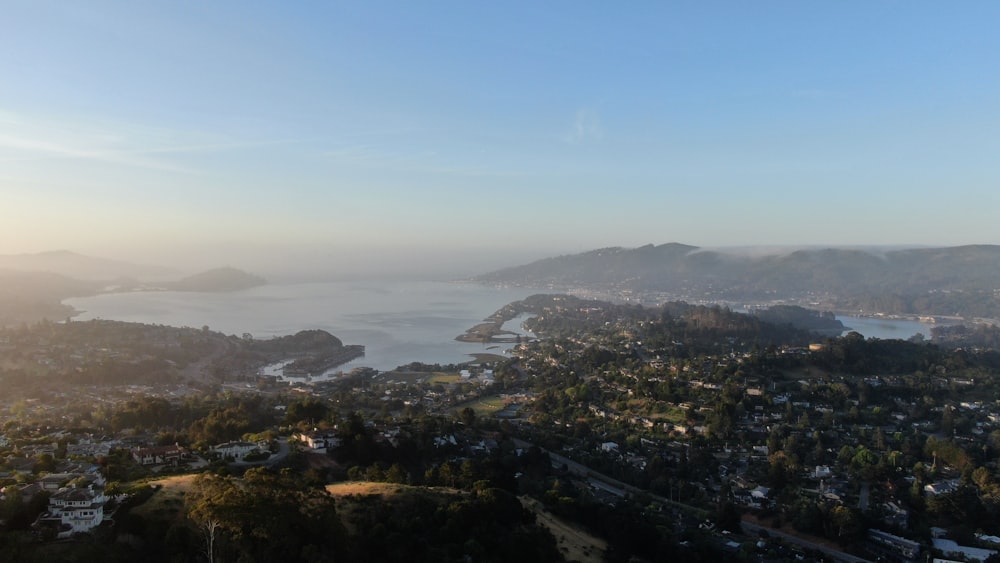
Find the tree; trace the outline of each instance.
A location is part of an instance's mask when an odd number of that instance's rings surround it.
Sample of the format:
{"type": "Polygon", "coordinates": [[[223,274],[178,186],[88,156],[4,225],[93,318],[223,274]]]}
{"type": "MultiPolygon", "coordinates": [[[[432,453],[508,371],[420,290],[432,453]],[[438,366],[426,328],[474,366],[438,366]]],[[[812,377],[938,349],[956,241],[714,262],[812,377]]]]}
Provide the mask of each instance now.
{"type": "Polygon", "coordinates": [[[461,421],[468,427],[474,427],[476,420],[476,414],[474,410],[470,407],[466,407],[461,410],[460,415],[461,421]]]}
{"type": "Polygon", "coordinates": [[[385,480],[390,483],[398,483],[402,484],[408,482],[409,478],[407,473],[398,463],[394,463],[385,473],[385,480]]]}
{"type": "Polygon", "coordinates": [[[32,472],[35,474],[42,473],[49,473],[55,470],[55,458],[50,454],[46,453],[40,455],[32,468],[32,472]]]}
{"type": "Polygon", "coordinates": [[[273,473],[264,468],[255,468],[247,471],[242,479],[205,475],[196,478],[194,488],[188,498],[188,516],[201,530],[205,538],[206,553],[212,561],[219,557],[220,539],[232,539],[221,545],[232,552],[226,559],[253,561],[269,561],[300,560],[307,551],[316,560],[335,560],[344,547],[343,542],[346,533],[335,509],[333,497],[323,488],[310,488],[304,481],[287,470],[273,473]]]}
{"type": "Polygon", "coordinates": [[[993,476],[987,467],[977,467],[972,473],[972,480],[980,489],[984,489],[993,483],[993,476]]]}
{"type": "Polygon", "coordinates": [[[837,537],[841,538],[853,536],[858,530],[860,526],[860,520],[852,509],[841,505],[832,509],[830,513],[831,522],[837,532],[837,537]]]}
{"type": "Polygon", "coordinates": [[[720,503],[718,510],[716,519],[718,527],[723,530],[727,530],[733,532],[740,532],[741,518],[739,509],[731,502],[727,500],[720,503]]]}
{"type": "Polygon", "coordinates": [[[235,502],[238,493],[231,479],[217,476],[206,472],[195,479],[192,491],[187,497],[188,511],[188,517],[196,524],[203,535],[205,544],[204,549],[210,563],[215,563],[216,543],[223,526],[223,519],[226,514],[228,506],[235,502]]]}
{"type": "Polygon", "coordinates": [[[324,402],[314,398],[306,398],[299,401],[294,402],[288,405],[286,412],[285,421],[286,424],[295,424],[304,421],[313,424],[325,419],[329,414],[330,410],[328,405],[324,402]]]}

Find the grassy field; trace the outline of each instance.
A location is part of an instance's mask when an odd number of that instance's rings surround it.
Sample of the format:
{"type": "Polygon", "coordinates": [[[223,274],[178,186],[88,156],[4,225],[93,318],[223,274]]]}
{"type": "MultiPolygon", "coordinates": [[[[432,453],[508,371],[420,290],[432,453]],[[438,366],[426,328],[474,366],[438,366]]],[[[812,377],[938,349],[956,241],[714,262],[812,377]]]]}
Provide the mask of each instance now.
{"type": "Polygon", "coordinates": [[[410,384],[415,384],[427,380],[429,376],[428,372],[394,371],[386,372],[378,376],[378,380],[381,382],[388,382],[392,381],[399,382],[404,382],[410,384]]]}
{"type": "Polygon", "coordinates": [[[132,513],[147,519],[165,521],[171,521],[179,518],[184,510],[184,499],[186,495],[192,488],[196,475],[181,475],[150,481],[148,484],[154,487],[161,487],[146,502],[132,509],[132,513]]]}
{"type": "MultiPolygon", "coordinates": [[[[349,532],[353,533],[352,526],[352,515],[357,511],[366,509],[365,505],[373,501],[378,502],[389,500],[398,495],[420,495],[443,503],[460,495],[469,494],[459,490],[443,487],[430,488],[378,482],[357,481],[338,483],[326,486],[326,490],[337,499],[337,509],[349,532]]],[[[556,539],[559,550],[568,561],[577,561],[581,563],[600,563],[607,546],[605,542],[559,519],[550,513],[536,500],[525,497],[520,499],[524,506],[536,514],[538,524],[548,529],[556,539]]],[[[185,496],[192,488],[195,475],[183,475],[150,481],[149,485],[160,488],[146,502],[132,509],[133,513],[142,517],[148,521],[168,523],[179,519],[183,513],[185,496]]]]}
{"type": "Polygon", "coordinates": [[[351,481],[327,485],[326,490],[336,497],[345,497],[357,495],[362,496],[370,496],[391,497],[403,490],[405,486],[399,484],[378,482],[360,481],[351,481]]]}
{"type": "Polygon", "coordinates": [[[498,394],[493,396],[487,396],[474,400],[454,406],[456,411],[460,411],[470,406],[475,412],[477,416],[492,416],[499,411],[505,408],[506,405],[498,394]]]}
{"type": "Polygon", "coordinates": [[[656,413],[650,416],[658,422],[665,422],[673,424],[680,424],[686,422],[687,418],[687,414],[684,409],[674,407],[663,413],[656,413]]]}
{"type": "Polygon", "coordinates": [[[475,358],[471,361],[466,363],[472,364],[495,363],[508,359],[504,356],[499,354],[484,352],[482,353],[478,353],[470,354],[475,358]]]}
{"type": "Polygon", "coordinates": [[[456,373],[438,372],[434,372],[430,377],[428,381],[432,384],[443,384],[445,385],[453,383],[458,383],[461,379],[460,375],[456,373]]]}
{"type": "Polygon", "coordinates": [[[398,496],[402,498],[413,497],[430,498],[440,503],[444,503],[457,496],[466,494],[459,490],[441,487],[417,487],[399,484],[362,481],[353,481],[327,485],[326,490],[336,498],[337,511],[348,532],[352,534],[357,533],[358,514],[363,514],[372,502],[391,502],[393,498],[398,496]]]}

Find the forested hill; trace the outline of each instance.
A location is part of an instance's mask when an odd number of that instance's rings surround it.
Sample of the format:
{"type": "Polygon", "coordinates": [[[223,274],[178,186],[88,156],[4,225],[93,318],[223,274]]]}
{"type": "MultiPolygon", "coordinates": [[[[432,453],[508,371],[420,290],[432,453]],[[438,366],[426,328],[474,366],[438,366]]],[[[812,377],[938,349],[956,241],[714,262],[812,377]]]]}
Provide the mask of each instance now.
{"type": "Polygon", "coordinates": [[[170,289],[181,291],[187,291],[220,292],[241,290],[263,285],[267,282],[262,278],[235,268],[223,267],[210,270],[184,278],[180,280],[165,284],[170,289]]]}
{"type": "Polygon", "coordinates": [[[983,316],[988,317],[1000,316],[1000,303],[993,295],[1000,287],[1000,246],[980,245],[940,248],[919,248],[883,251],[836,248],[795,250],[791,252],[753,255],[702,249],[694,246],[672,243],[634,248],[615,247],[550,258],[477,276],[476,281],[524,286],[667,293],[678,299],[769,300],[821,295],[831,299],[831,305],[892,313],[983,316]]]}

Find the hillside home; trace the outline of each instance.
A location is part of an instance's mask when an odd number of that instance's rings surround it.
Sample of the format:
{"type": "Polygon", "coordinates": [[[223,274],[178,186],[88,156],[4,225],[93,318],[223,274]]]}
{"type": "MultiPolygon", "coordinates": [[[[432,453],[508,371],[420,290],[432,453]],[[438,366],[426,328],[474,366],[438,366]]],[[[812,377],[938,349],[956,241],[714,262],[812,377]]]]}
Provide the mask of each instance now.
{"type": "Polygon", "coordinates": [[[53,526],[56,530],[58,538],[67,538],[76,533],[87,532],[100,525],[104,518],[104,506],[107,500],[102,489],[91,486],[86,488],[62,488],[49,498],[49,510],[41,515],[36,522],[37,527],[53,526]]]}
{"type": "Polygon", "coordinates": [[[242,461],[245,456],[251,453],[260,451],[258,444],[241,441],[233,441],[217,445],[212,448],[213,452],[217,453],[224,459],[231,459],[237,461],[242,461]]]}
{"type": "Polygon", "coordinates": [[[186,453],[185,449],[176,444],[171,446],[164,446],[141,448],[136,448],[132,450],[132,456],[135,461],[143,465],[154,465],[172,463],[179,463],[186,453]]]}
{"type": "Polygon", "coordinates": [[[317,453],[323,453],[329,448],[335,448],[340,446],[340,439],[334,434],[316,430],[308,432],[300,432],[293,435],[292,438],[300,442],[305,446],[317,453]]]}

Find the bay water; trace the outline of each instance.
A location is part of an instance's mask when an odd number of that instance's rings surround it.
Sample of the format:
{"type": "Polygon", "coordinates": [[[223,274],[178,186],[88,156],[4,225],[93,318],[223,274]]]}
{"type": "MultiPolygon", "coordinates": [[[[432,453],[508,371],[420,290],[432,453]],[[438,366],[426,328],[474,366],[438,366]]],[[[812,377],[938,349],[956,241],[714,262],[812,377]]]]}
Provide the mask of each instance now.
{"type": "MultiPolygon", "coordinates": [[[[308,329],[322,329],[336,336],[345,344],[360,344],[366,347],[365,356],[334,369],[345,372],[363,365],[383,372],[414,361],[445,364],[469,361],[477,352],[502,353],[504,345],[459,342],[454,339],[507,304],[543,291],[520,288],[499,288],[470,283],[394,281],[352,281],[291,284],[270,284],[236,292],[216,293],[153,291],[102,294],[90,297],[69,299],[63,302],[82,312],[73,320],[103,319],[196,328],[208,327],[212,330],[240,336],[249,334],[258,339],[291,334],[308,329]]],[[[517,332],[520,323],[507,323],[504,328],[517,332]]]]}
{"type": "MultiPolygon", "coordinates": [[[[64,302],[81,312],[74,320],[104,319],[197,328],[207,327],[222,333],[267,338],[291,334],[308,329],[323,329],[340,338],[344,344],[360,344],[366,347],[365,356],[334,369],[343,372],[362,366],[384,371],[413,362],[449,364],[468,361],[477,352],[502,353],[509,344],[460,343],[454,339],[507,304],[544,291],[527,288],[501,288],[469,283],[422,281],[339,281],[290,284],[270,284],[237,292],[217,293],[154,291],[103,294],[90,297],[69,299],[64,302]]],[[[868,338],[908,338],[919,332],[929,337],[932,325],[913,321],[864,317],[838,316],[844,325],[868,338]]],[[[503,329],[524,334],[520,318],[504,323],[503,329]]]]}

